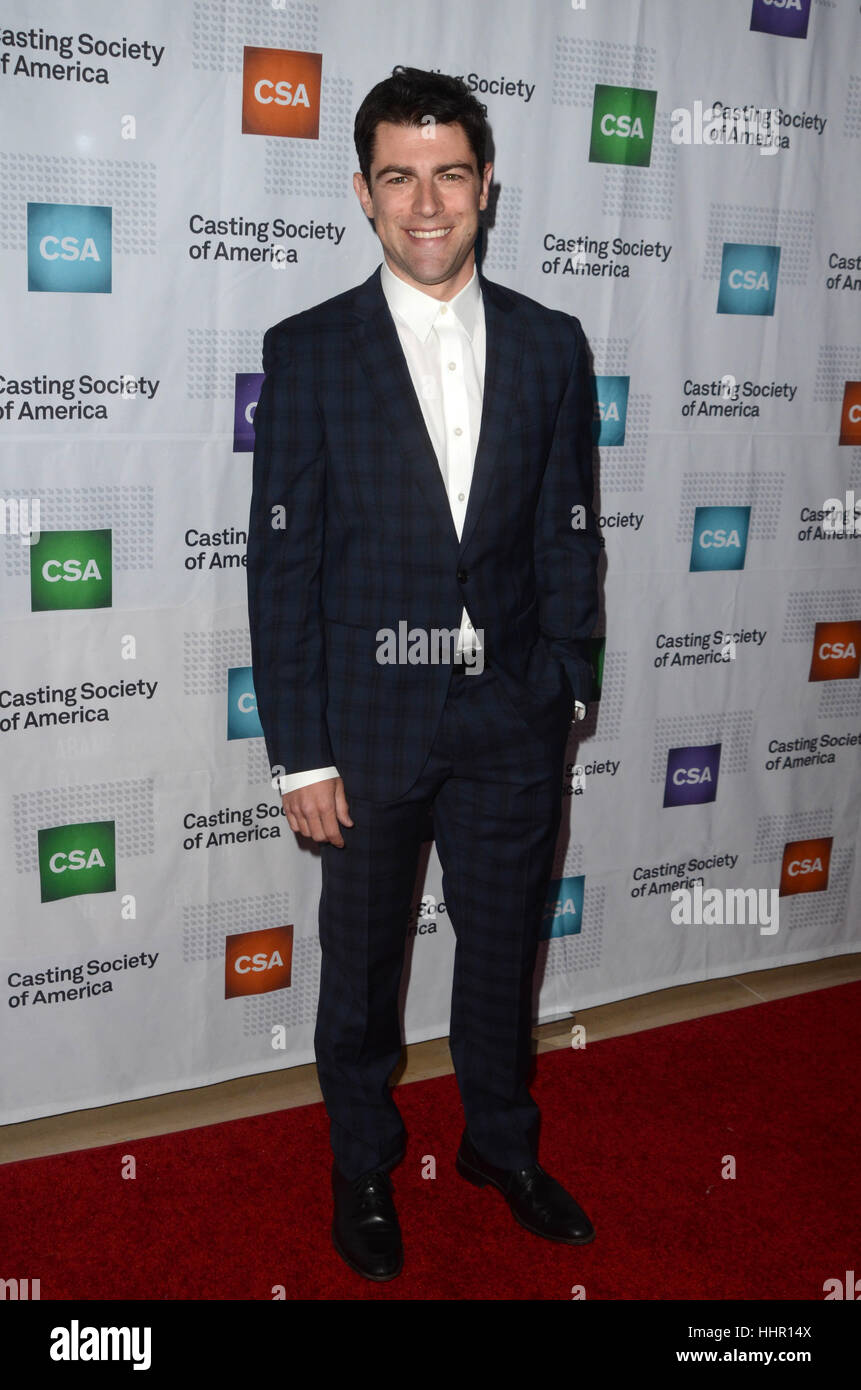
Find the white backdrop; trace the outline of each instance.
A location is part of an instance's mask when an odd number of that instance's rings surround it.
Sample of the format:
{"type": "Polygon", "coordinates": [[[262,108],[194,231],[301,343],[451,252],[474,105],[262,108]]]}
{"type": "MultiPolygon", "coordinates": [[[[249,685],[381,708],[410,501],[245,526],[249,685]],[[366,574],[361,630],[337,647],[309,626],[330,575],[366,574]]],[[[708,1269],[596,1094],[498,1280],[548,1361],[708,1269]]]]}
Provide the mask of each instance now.
{"type": "MultiPolygon", "coordinates": [[[[861,485],[860,202],[861,64],[858,5],[847,0],[652,0],[395,2],[236,0],[60,0],[50,6],[8,0],[0,24],[0,260],[4,308],[0,376],[2,659],[0,682],[3,1120],[10,1122],[312,1061],[318,974],[318,858],[294,843],[272,788],[251,685],[243,558],[251,479],[250,426],[266,327],[366,278],[381,256],[352,190],[352,118],[366,91],[400,62],[465,76],[487,107],[494,138],[496,195],[484,238],[485,275],[581,318],[597,375],[604,610],[594,657],[601,693],[568,756],[566,811],[536,983],[536,1019],[678,983],[859,950],[860,548],[852,535],[828,537],[816,512],[861,485]],[[779,928],[674,925],[669,891],[698,879],[707,887],[781,888],[779,928]],[[722,136],[751,134],[751,122],[718,125],[714,144],[697,140],[715,105],[777,112],[778,150],[722,136]]],[[[453,943],[433,851],[409,921],[404,1024],[408,1042],[447,1034],[453,943]]]]}

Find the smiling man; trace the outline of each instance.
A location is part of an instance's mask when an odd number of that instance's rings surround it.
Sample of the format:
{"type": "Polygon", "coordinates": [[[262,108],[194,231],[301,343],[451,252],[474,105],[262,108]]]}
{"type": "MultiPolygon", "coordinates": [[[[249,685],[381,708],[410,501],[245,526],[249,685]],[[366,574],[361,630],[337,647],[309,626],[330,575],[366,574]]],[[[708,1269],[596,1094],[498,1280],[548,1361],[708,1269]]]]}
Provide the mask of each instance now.
{"type": "Polygon", "coordinates": [[[247,567],[254,682],[267,748],[292,831],[321,846],[319,929],[322,963],[315,1041],[318,1074],[331,1124],[334,1246],[351,1268],[373,1280],[390,1280],[403,1268],[403,1247],[390,1173],[406,1152],[406,1131],[388,1085],[402,1048],[397,998],[420,848],[431,817],[446,906],[456,939],[449,1042],[466,1121],[456,1160],[457,1172],[474,1186],[498,1188],[518,1223],[538,1236],[575,1245],[592,1240],[595,1231],[579,1204],[537,1163],[539,1111],[529,1092],[532,978],[560,817],[563,761],[572,718],[583,717],[592,686],[586,643],[596,620],[598,535],[592,508],[592,394],[585,338],[578,320],[483,278],[473,252],[492,177],[484,111],[460,79],[398,67],[368,94],[357,113],[355,191],[380,240],[384,261],[364,283],[272,327],[264,336],[264,382],[258,402],[247,567]],[[385,649],[380,634],[398,632],[410,640],[385,649]],[[448,633],[448,646],[422,639],[448,633]]]}

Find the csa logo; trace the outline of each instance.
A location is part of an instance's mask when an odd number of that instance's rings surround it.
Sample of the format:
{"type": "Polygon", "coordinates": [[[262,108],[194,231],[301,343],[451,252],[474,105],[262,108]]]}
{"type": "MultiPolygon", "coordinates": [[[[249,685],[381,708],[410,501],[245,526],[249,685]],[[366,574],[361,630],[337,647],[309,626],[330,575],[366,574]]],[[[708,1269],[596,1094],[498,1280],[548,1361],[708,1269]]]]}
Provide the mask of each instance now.
{"type": "Polygon", "coordinates": [[[753,0],[750,28],[753,31],[803,39],[807,37],[810,7],[810,0],[753,0]]]}
{"type": "Polygon", "coordinates": [[[861,382],[848,380],[845,384],[842,408],[839,445],[861,445],[861,382]]]}
{"type": "Polygon", "coordinates": [[[580,933],[582,923],[585,877],[581,875],[551,881],[544,910],[540,939],[545,940],[580,933]]]}
{"type": "Polygon", "coordinates": [[[621,446],[625,443],[626,420],[630,378],[626,376],[596,376],[593,427],[593,443],[599,446],[621,446]]]}
{"type": "Polygon", "coordinates": [[[38,849],[41,895],[42,903],[79,895],[115,891],[115,824],[112,820],[68,825],[38,830],[38,849]]]}
{"type": "Polygon", "coordinates": [[[264,373],[236,373],[235,379],[234,422],[234,435],[233,452],[253,452],[255,439],[253,423],[257,404],[264,377],[264,373]]]}
{"type": "Polygon", "coordinates": [[[717,309],[717,313],[773,316],[780,258],[780,247],[763,245],[724,243],[717,309]]]}
{"type": "Polygon", "coordinates": [[[677,748],[668,750],[668,755],[663,806],[668,807],[708,803],[716,800],[721,748],[720,744],[677,748]]]}
{"type": "Polygon", "coordinates": [[[650,165],[657,91],[596,84],[594,95],[589,162],[645,166],[650,165]]]}
{"type": "Polygon", "coordinates": [[[809,682],[843,679],[857,679],[861,670],[861,622],[855,621],[816,623],[809,682]]]}
{"type": "Polygon", "coordinates": [[[310,139],[318,139],[319,124],[322,57],[320,53],[253,47],[244,47],[242,133],[310,139]]]}
{"type": "Polygon", "coordinates": [[[737,507],[706,506],[696,508],[689,570],[696,572],[720,570],[739,570],[744,568],[751,506],[737,507]]]}
{"type": "Polygon", "coordinates": [[[39,539],[30,549],[31,602],[32,612],[64,609],[84,609],[110,607],[112,603],[112,531],[108,529],[91,531],[42,532],[39,539]]]}
{"type": "Polygon", "coordinates": [[[28,291],[59,292],[112,293],[112,207],[45,203],[27,203],[28,291]]]}
{"type": "Polygon", "coordinates": [[[291,982],[293,939],[293,925],[270,928],[229,935],[226,939],[225,970],[225,998],[255,995],[289,987],[291,982]]]}
{"type": "Polygon", "coordinates": [[[263,736],[263,730],[259,719],[251,667],[229,668],[228,675],[228,719],[227,740],[250,738],[263,736]]]}
{"type": "Polygon", "coordinates": [[[789,842],[785,845],[781,873],[779,896],[788,896],[805,893],[825,891],[828,886],[830,859],[833,837],[789,842]]]}

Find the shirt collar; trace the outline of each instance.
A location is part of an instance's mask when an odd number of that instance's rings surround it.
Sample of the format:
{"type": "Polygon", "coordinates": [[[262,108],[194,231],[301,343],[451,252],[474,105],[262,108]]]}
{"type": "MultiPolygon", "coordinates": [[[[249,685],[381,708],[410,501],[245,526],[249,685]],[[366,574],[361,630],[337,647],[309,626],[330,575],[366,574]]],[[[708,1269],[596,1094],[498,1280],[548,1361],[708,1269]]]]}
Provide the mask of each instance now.
{"type": "Polygon", "coordinates": [[[381,285],[391,313],[403,319],[420,341],[425,342],[436,320],[443,302],[462,325],[471,339],[474,335],[481,299],[481,293],[477,270],[474,265],[471,279],[451,300],[441,301],[410,285],[392,272],[384,259],[381,268],[381,285]]]}

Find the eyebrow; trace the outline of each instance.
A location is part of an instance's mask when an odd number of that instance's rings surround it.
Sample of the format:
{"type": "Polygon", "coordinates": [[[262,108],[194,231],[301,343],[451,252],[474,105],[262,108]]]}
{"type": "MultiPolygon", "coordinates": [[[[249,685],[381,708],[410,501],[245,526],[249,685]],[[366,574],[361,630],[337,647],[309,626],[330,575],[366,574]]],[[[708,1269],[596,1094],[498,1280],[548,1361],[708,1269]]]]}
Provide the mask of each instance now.
{"type": "MultiPolygon", "coordinates": [[[[416,174],[417,172],[413,167],[390,164],[377,171],[374,177],[374,182],[385,175],[391,173],[406,175],[416,174]]],[[[435,174],[455,169],[465,169],[472,173],[476,172],[471,164],[464,162],[454,162],[446,164],[435,166],[431,172],[435,174]]]]}

